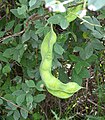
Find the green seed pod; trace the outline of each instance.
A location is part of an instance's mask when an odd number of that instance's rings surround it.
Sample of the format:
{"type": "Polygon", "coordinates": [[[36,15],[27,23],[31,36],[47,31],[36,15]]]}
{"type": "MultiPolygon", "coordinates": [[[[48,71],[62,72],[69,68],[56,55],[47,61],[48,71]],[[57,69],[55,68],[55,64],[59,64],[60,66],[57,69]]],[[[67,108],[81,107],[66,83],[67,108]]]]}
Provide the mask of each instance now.
{"type": "Polygon", "coordinates": [[[53,54],[53,48],[55,41],[56,43],[56,38],[57,38],[55,33],[51,27],[51,31],[48,33],[47,34],[44,39],[41,45],[41,53],[42,59],[40,67],[40,73],[41,77],[45,84],[48,91],[53,95],[60,98],[68,98],[74,94],[76,92],[82,88],[82,87],[78,85],[78,84],[74,82],[70,82],[66,84],[61,82],[61,81],[53,76],[51,72],[52,62],[53,56],[52,58],[53,54]]]}

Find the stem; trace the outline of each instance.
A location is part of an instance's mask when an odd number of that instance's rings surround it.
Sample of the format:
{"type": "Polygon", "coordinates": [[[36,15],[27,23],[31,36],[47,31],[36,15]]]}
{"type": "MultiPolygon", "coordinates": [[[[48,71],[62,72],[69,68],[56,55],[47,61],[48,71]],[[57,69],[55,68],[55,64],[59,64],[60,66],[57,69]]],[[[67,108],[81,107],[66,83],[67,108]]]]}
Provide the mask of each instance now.
{"type": "Polygon", "coordinates": [[[9,100],[8,100],[5,98],[0,96],[0,98],[6,101],[7,102],[8,102],[17,108],[23,109],[23,110],[27,112],[29,111],[15,104],[9,100]]]}
{"type": "Polygon", "coordinates": [[[86,8],[87,0],[84,0],[83,9],[84,11],[86,8]]]}

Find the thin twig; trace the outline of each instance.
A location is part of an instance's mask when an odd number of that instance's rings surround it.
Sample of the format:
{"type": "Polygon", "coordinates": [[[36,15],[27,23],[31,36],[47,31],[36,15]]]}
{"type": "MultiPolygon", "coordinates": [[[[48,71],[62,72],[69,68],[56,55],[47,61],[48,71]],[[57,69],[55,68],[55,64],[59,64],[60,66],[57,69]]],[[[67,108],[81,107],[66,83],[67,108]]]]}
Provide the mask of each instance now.
{"type": "Polygon", "coordinates": [[[83,9],[84,11],[86,8],[87,0],[84,0],[83,9]]]}
{"type": "Polygon", "coordinates": [[[45,16],[46,15],[43,15],[41,16],[37,14],[34,14],[30,16],[27,20],[26,24],[26,28],[19,32],[11,35],[6,36],[0,39],[0,43],[1,42],[9,38],[18,36],[24,33],[28,27],[28,26],[29,21],[37,20],[45,16]]]}
{"type": "Polygon", "coordinates": [[[10,35],[7,36],[0,39],[0,43],[1,42],[9,38],[18,36],[24,33],[25,31],[25,29],[17,33],[10,35]]]}
{"type": "Polygon", "coordinates": [[[17,108],[23,109],[23,110],[27,112],[29,111],[17,105],[9,100],[8,100],[5,98],[0,96],[0,98],[6,101],[7,102],[8,102],[17,108]]]}
{"type": "Polygon", "coordinates": [[[98,107],[102,108],[101,109],[105,110],[105,108],[97,104],[91,100],[89,99],[87,99],[87,101],[98,107]]]}
{"type": "Polygon", "coordinates": [[[59,98],[59,118],[61,118],[62,111],[61,104],[61,100],[59,98]]]}
{"type": "Polygon", "coordinates": [[[48,120],[47,114],[45,112],[42,106],[40,104],[39,106],[42,110],[46,118],[46,120],[48,120]]]}
{"type": "Polygon", "coordinates": [[[68,6],[68,8],[70,8],[78,6],[82,4],[84,4],[84,2],[79,2],[79,3],[72,5],[68,6]]]}

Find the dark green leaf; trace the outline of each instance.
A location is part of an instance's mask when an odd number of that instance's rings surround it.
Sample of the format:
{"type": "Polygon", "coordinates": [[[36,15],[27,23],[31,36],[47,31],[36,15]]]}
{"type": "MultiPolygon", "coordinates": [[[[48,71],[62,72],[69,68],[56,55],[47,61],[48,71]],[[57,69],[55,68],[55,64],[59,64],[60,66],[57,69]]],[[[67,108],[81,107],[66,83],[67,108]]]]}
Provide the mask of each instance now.
{"type": "Polygon", "coordinates": [[[5,32],[4,31],[0,31],[0,38],[4,36],[5,32]]]}
{"type": "Polygon", "coordinates": [[[22,90],[27,93],[29,92],[29,88],[26,83],[22,83],[22,90]]]}
{"type": "Polygon", "coordinates": [[[100,9],[104,6],[105,6],[105,1],[101,0],[88,0],[88,9],[91,10],[96,11],[100,9]]]}
{"type": "Polygon", "coordinates": [[[0,97],[0,105],[3,104],[3,101],[0,97]]]}
{"type": "Polygon", "coordinates": [[[2,61],[8,63],[8,60],[4,57],[2,53],[0,53],[0,61],[2,61]]]}
{"type": "Polygon", "coordinates": [[[30,0],[29,2],[29,6],[32,7],[34,4],[35,6],[35,4],[37,0],[30,0]]]}
{"type": "Polygon", "coordinates": [[[35,84],[33,80],[27,80],[25,81],[28,87],[35,87],[35,84]]]}
{"type": "Polygon", "coordinates": [[[92,42],[92,44],[93,48],[97,50],[101,50],[105,49],[105,47],[98,39],[94,39],[92,42]]]}
{"type": "Polygon", "coordinates": [[[63,16],[62,17],[59,13],[58,15],[51,16],[48,20],[49,23],[54,24],[59,24],[63,16]]]}
{"type": "Polygon", "coordinates": [[[14,116],[14,120],[19,120],[20,116],[20,114],[18,110],[16,110],[15,112],[14,110],[13,118],[14,116]]]}
{"type": "Polygon", "coordinates": [[[60,25],[62,29],[66,29],[69,25],[69,22],[65,19],[67,18],[62,18],[60,21],[60,25]]]}
{"type": "Polygon", "coordinates": [[[23,4],[27,5],[27,0],[19,0],[20,3],[23,4]]]}
{"type": "Polygon", "coordinates": [[[87,59],[93,55],[93,47],[91,43],[88,43],[86,47],[85,47],[86,59],[87,59]]]}
{"type": "Polygon", "coordinates": [[[40,120],[41,119],[41,115],[38,113],[34,113],[33,116],[34,120],[40,120]]]}
{"type": "Polygon", "coordinates": [[[80,77],[83,78],[89,78],[90,77],[90,73],[89,72],[86,68],[82,68],[81,72],[79,74],[80,77]]]}
{"type": "Polygon", "coordinates": [[[76,62],[80,61],[80,58],[77,56],[73,55],[69,55],[70,59],[74,62],[76,62]]]}
{"type": "Polygon", "coordinates": [[[60,45],[56,43],[54,46],[54,50],[57,54],[62,55],[64,51],[64,50],[61,45],[60,45]]]}
{"type": "Polygon", "coordinates": [[[14,29],[14,33],[16,33],[20,32],[22,26],[20,25],[22,24],[17,24],[14,29]]]}
{"type": "Polygon", "coordinates": [[[21,15],[19,15],[17,9],[11,9],[10,11],[18,18],[26,18],[26,15],[25,14],[21,15]]]}
{"type": "Polygon", "coordinates": [[[23,43],[29,40],[30,38],[30,31],[25,32],[22,36],[22,41],[23,43]]]}
{"type": "Polygon", "coordinates": [[[81,63],[80,61],[76,63],[74,68],[75,68],[76,73],[79,74],[82,69],[83,65],[82,67],[82,61],[81,63]]]}
{"type": "Polygon", "coordinates": [[[15,107],[13,102],[11,103],[12,102],[7,102],[7,104],[11,109],[12,110],[16,110],[17,109],[16,105],[15,107]],[[12,103],[13,103],[13,104],[12,105],[12,103]]]}
{"type": "Polygon", "coordinates": [[[20,94],[18,97],[17,95],[16,102],[19,106],[24,102],[26,94],[20,94]]]}
{"type": "Polygon", "coordinates": [[[7,58],[11,58],[12,55],[14,51],[14,48],[8,48],[4,51],[3,56],[7,58]]]}
{"type": "Polygon", "coordinates": [[[44,87],[44,82],[42,81],[38,81],[36,85],[37,90],[40,91],[46,91],[42,88],[44,87]]]}
{"type": "Polygon", "coordinates": [[[46,96],[43,94],[39,94],[35,96],[34,97],[34,102],[39,103],[44,100],[46,96]]]}
{"type": "Polygon", "coordinates": [[[5,28],[6,30],[7,31],[11,29],[12,29],[13,25],[14,27],[15,20],[13,20],[7,23],[5,28]]]}
{"type": "Polygon", "coordinates": [[[33,101],[33,96],[31,94],[27,94],[26,97],[27,104],[28,103],[32,103],[33,101]]]}
{"type": "Polygon", "coordinates": [[[26,14],[27,8],[27,6],[25,5],[20,6],[22,7],[18,7],[17,11],[19,15],[21,15],[26,14]]]}
{"type": "Polygon", "coordinates": [[[95,38],[97,38],[101,39],[103,36],[99,31],[95,30],[94,30],[92,34],[93,34],[95,38]]]}
{"type": "Polygon", "coordinates": [[[72,81],[75,82],[80,85],[82,84],[82,78],[78,75],[74,69],[73,68],[72,75],[72,81]]]}
{"type": "Polygon", "coordinates": [[[10,66],[11,65],[7,64],[3,67],[2,71],[4,74],[9,73],[11,70],[10,66]]]}
{"type": "Polygon", "coordinates": [[[21,109],[20,111],[23,118],[26,119],[28,116],[28,111],[21,109]]]}

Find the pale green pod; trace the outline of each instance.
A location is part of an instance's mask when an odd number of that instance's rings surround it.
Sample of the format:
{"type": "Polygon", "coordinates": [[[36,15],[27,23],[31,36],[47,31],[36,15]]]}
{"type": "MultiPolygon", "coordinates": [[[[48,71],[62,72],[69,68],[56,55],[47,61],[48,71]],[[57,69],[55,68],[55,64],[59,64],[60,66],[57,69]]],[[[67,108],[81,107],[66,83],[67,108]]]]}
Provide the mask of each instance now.
{"type": "Polygon", "coordinates": [[[63,83],[58,79],[53,76],[51,72],[52,62],[53,56],[52,58],[53,54],[53,46],[56,41],[56,35],[52,28],[51,27],[51,31],[47,33],[47,34],[44,39],[41,46],[41,53],[42,59],[40,67],[40,73],[42,80],[43,80],[48,91],[53,95],[60,98],[67,98],[71,96],[76,92],[82,88],[82,87],[78,85],[78,84],[74,82],[70,82],[66,84],[63,83]]]}

